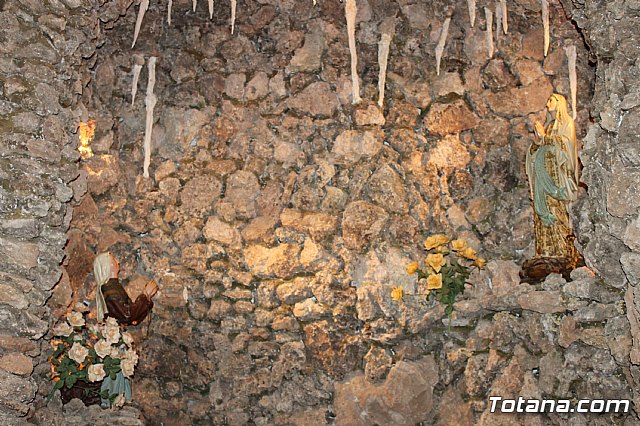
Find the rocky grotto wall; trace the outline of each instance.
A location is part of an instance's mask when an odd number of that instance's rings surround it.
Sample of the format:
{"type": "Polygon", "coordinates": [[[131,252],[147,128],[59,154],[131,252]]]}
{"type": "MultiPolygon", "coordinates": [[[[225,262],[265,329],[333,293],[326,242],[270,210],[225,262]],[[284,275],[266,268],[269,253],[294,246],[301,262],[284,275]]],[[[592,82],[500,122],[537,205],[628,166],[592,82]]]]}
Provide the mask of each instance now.
{"type": "Polygon", "coordinates": [[[151,2],[135,49],[131,49],[137,1],[84,1],[1,1],[5,57],[0,62],[3,104],[0,211],[2,332],[0,361],[2,413],[7,423],[21,423],[20,415],[37,424],[91,423],[128,424],[397,424],[602,424],[638,422],[635,412],[628,416],[543,415],[514,416],[490,414],[488,395],[515,397],[637,399],[635,284],[638,279],[638,224],[635,186],[624,184],[637,175],[636,113],[637,44],[631,30],[639,15],[635,2],[570,4],[551,1],[552,48],[545,59],[539,1],[509,1],[509,35],[496,32],[495,54],[489,59],[483,6],[492,4],[479,1],[476,27],[470,28],[465,2],[456,2],[439,77],[435,69],[435,49],[444,20],[454,2],[359,1],[357,33],[362,104],[352,106],[349,50],[342,4],[331,1],[248,1],[239,3],[234,36],[229,31],[230,5],[216,2],[213,20],[209,20],[205,2],[174,1],[171,26],[166,23],[166,2],[151,2]],[[69,305],[95,296],[90,266],[96,253],[106,250],[116,253],[133,294],[152,276],[161,286],[151,320],[136,333],[142,354],[134,383],[135,407],[114,413],[42,400],[49,390],[46,331],[69,305]],[[589,267],[575,271],[569,284],[556,275],[537,287],[518,282],[519,263],[533,254],[532,217],[524,163],[534,121],[542,119],[546,100],[553,91],[570,94],[564,47],[573,44],[578,48],[578,130],[584,141],[585,190],[573,210],[579,241],[589,267]],[[422,257],[420,248],[426,235],[443,232],[465,238],[490,261],[458,303],[450,329],[442,307],[413,296],[415,284],[405,271],[406,263],[422,257]],[[150,56],[158,56],[151,179],[142,178],[147,68],[143,69],[135,103],[131,105],[131,67],[150,56]],[[377,108],[378,44],[381,21],[398,16],[391,47],[385,107],[377,108]],[[95,157],[78,162],[75,134],[79,119],[96,119],[95,157]],[[390,299],[394,284],[406,289],[401,302],[390,299]],[[66,239],[64,269],[59,268],[66,239]]]}

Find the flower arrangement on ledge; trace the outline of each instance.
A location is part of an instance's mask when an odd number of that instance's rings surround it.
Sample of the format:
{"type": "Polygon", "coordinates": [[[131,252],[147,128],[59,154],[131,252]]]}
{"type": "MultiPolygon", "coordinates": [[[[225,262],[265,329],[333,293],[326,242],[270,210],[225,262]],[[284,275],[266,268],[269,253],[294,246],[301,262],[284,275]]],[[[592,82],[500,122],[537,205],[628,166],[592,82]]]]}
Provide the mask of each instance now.
{"type": "MultiPolygon", "coordinates": [[[[425,267],[421,269],[417,260],[406,266],[407,273],[412,275],[417,273],[420,294],[428,298],[433,292],[437,301],[446,305],[445,313],[451,317],[456,296],[463,293],[473,266],[483,270],[486,264],[486,260],[477,256],[476,251],[468,245],[466,241],[462,239],[452,240],[443,233],[427,237],[424,246],[427,253],[425,260],[425,267]]],[[[401,288],[393,287],[391,294],[392,299],[399,300],[404,296],[401,288]]]]}
{"type": "Polygon", "coordinates": [[[52,331],[55,338],[50,342],[55,351],[49,359],[51,366],[51,378],[55,382],[48,399],[50,399],[59,388],[63,394],[63,400],[78,397],[86,402],[94,403],[101,402],[102,406],[122,405],[131,398],[131,390],[129,379],[133,374],[138,361],[138,354],[133,348],[133,338],[130,333],[121,330],[120,326],[115,319],[108,317],[104,324],[87,324],[81,312],[72,311],[67,314],[66,319],[55,326],[52,331]],[[64,398],[73,388],[81,392],[72,392],[70,397],[64,398]]]}

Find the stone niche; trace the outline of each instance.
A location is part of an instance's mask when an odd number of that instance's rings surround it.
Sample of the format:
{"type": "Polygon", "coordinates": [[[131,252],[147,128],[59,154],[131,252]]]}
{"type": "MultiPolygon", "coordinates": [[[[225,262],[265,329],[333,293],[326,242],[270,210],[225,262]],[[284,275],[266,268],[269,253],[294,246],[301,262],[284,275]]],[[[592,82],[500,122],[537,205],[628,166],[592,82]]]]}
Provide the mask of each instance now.
{"type": "MultiPolygon", "coordinates": [[[[563,424],[570,420],[565,414],[491,414],[488,394],[509,398],[637,400],[640,354],[636,343],[640,237],[634,181],[639,173],[636,124],[638,107],[635,27],[639,8],[631,1],[596,5],[550,0],[551,46],[545,57],[540,0],[508,0],[508,32],[487,25],[485,6],[495,12],[495,2],[477,1],[475,26],[471,26],[466,2],[357,0],[356,43],[362,102],[352,104],[349,44],[343,4],[333,0],[305,1],[267,0],[239,2],[230,34],[231,5],[217,1],[210,20],[206,1],[173,0],[171,25],[167,19],[167,2],[150,2],[134,49],[130,48],[141,1],[54,1],[0,0],[0,39],[13,56],[0,56],[1,149],[0,154],[0,303],[4,307],[0,345],[0,413],[3,424],[48,424],[382,425],[563,424]],[[63,407],[57,396],[48,404],[48,328],[73,304],[94,299],[92,260],[106,249],[117,255],[131,295],[139,293],[146,277],[154,277],[160,286],[152,316],[135,334],[141,354],[133,385],[134,403],[122,410],[106,411],[73,401],[63,407]],[[534,252],[532,213],[524,162],[535,120],[544,120],[545,101],[555,91],[571,99],[565,46],[577,46],[577,128],[582,150],[584,188],[571,214],[588,267],[574,271],[569,282],[554,274],[539,286],[520,283],[518,266],[534,252]],[[404,271],[407,264],[424,256],[421,248],[425,237],[438,232],[464,238],[490,262],[456,304],[451,322],[441,306],[414,296],[416,281],[404,271]],[[143,178],[147,63],[157,57],[150,177],[143,178]],[[378,46],[383,20],[397,17],[390,49],[384,106],[378,107],[378,46]],[[94,157],[81,161],[76,150],[78,121],[95,119],[94,157]],[[435,52],[445,17],[452,16],[438,76],[435,52]],[[132,104],[132,71],[142,57],[145,61],[132,104]],[[403,286],[406,298],[392,300],[393,286],[403,286]],[[490,57],[487,31],[492,30],[494,51],[490,57]]],[[[629,414],[571,415],[576,424],[638,423],[635,407],[629,414]]]]}

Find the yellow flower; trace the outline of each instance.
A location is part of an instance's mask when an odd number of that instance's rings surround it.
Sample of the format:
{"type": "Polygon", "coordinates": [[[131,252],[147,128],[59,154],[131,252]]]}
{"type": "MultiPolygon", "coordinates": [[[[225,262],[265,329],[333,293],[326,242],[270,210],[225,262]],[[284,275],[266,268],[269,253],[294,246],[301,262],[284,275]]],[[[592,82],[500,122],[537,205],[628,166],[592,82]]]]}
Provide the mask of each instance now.
{"type": "Polygon", "coordinates": [[[425,261],[426,265],[430,266],[436,273],[440,272],[442,266],[444,266],[446,262],[444,258],[444,255],[440,253],[436,253],[438,254],[428,254],[426,259],[425,261]]]}
{"type": "Polygon", "coordinates": [[[407,265],[406,270],[407,274],[411,275],[415,273],[418,269],[418,262],[416,261],[413,262],[407,265]]]}
{"type": "Polygon", "coordinates": [[[466,249],[467,247],[467,243],[465,240],[461,239],[458,239],[451,241],[451,246],[454,251],[462,251],[466,249]]]}
{"type": "Polygon", "coordinates": [[[438,235],[434,235],[427,238],[424,244],[426,250],[430,250],[440,246],[446,244],[450,241],[449,237],[443,234],[436,234],[438,235]]]}
{"type": "Polygon", "coordinates": [[[482,258],[478,257],[480,258],[475,259],[474,263],[478,268],[483,269],[486,265],[487,262],[486,259],[482,258]]]}
{"type": "Polygon", "coordinates": [[[438,289],[442,288],[442,274],[436,274],[434,275],[430,275],[427,279],[427,289],[430,290],[438,289]]]}
{"type": "Polygon", "coordinates": [[[403,297],[403,288],[401,287],[394,286],[391,291],[391,296],[392,300],[397,301],[402,299],[403,297]]]}
{"type": "Polygon", "coordinates": [[[476,251],[470,247],[468,247],[459,253],[466,258],[471,260],[475,260],[477,258],[476,253],[476,251]]]}

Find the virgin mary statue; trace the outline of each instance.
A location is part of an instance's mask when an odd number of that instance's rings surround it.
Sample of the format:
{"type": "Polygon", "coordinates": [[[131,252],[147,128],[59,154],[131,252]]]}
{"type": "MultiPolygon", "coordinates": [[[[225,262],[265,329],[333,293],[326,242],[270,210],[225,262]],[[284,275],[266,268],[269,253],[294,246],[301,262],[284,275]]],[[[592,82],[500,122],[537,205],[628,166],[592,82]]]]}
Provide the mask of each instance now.
{"type": "Polygon", "coordinates": [[[574,121],[568,113],[566,100],[562,95],[554,94],[548,99],[546,106],[548,111],[545,126],[538,122],[534,123],[536,138],[527,153],[526,160],[526,168],[534,210],[535,258],[526,262],[523,268],[525,274],[540,279],[552,272],[567,274],[583,260],[575,247],[573,229],[569,214],[569,204],[577,199],[579,174],[578,148],[574,121]]]}

